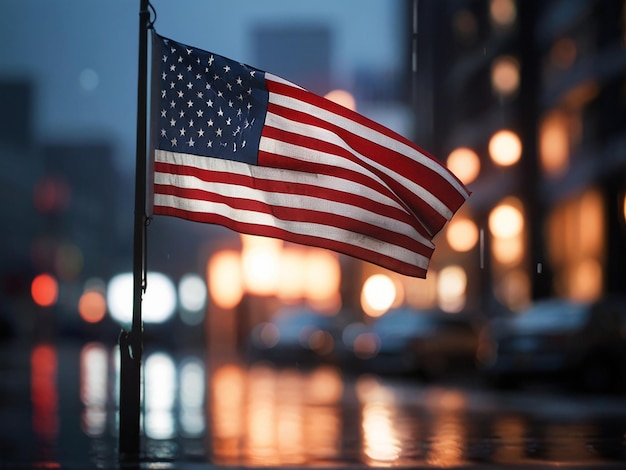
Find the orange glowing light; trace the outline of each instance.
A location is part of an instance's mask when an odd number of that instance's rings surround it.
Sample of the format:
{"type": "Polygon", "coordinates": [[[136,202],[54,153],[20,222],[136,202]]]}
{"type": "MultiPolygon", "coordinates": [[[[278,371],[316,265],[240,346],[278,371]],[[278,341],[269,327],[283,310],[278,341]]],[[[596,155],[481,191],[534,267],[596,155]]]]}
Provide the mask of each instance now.
{"type": "Polygon", "coordinates": [[[102,293],[95,291],[85,291],[82,295],[79,301],[78,308],[79,314],[83,320],[89,323],[97,323],[103,320],[106,313],[106,301],[102,293]]]}
{"type": "Polygon", "coordinates": [[[509,166],[518,162],[521,157],[522,151],[522,144],[518,135],[511,131],[507,130],[500,130],[492,136],[489,142],[489,153],[493,161],[500,166],[509,166]]]}
{"type": "Polygon", "coordinates": [[[451,222],[447,229],[446,236],[448,242],[453,249],[460,252],[466,252],[472,249],[477,243],[479,235],[478,229],[475,223],[471,219],[459,217],[451,222]]]}
{"type": "Polygon", "coordinates": [[[239,252],[232,250],[224,250],[214,254],[207,264],[207,272],[208,286],[211,297],[217,306],[224,309],[231,309],[237,306],[243,297],[243,276],[241,268],[241,258],[239,252]]]}
{"type": "Polygon", "coordinates": [[[519,63],[514,57],[508,56],[502,56],[493,61],[491,73],[491,80],[493,89],[498,93],[502,95],[510,95],[514,93],[518,90],[520,82],[520,68],[519,63]]]}
{"type": "Polygon", "coordinates": [[[48,274],[40,274],[33,279],[31,286],[31,293],[33,301],[38,305],[44,307],[48,307],[53,305],[56,303],[58,296],[58,284],[55,278],[48,274]]]}
{"type": "Polygon", "coordinates": [[[350,92],[339,89],[331,91],[325,95],[327,99],[343,106],[351,110],[356,110],[356,101],[354,97],[350,92]]]}
{"type": "Polygon", "coordinates": [[[478,176],[480,171],[480,160],[477,154],[471,149],[464,147],[459,147],[450,153],[447,159],[447,166],[463,183],[468,184],[475,180],[478,176]]]}

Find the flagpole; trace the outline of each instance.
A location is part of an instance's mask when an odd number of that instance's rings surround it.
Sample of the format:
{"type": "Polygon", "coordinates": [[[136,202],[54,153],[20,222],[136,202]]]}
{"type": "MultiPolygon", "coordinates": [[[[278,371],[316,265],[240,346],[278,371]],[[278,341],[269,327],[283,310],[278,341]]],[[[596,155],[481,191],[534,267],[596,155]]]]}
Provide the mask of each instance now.
{"type": "Polygon", "coordinates": [[[119,339],[120,353],[120,378],[119,437],[119,457],[125,459],[138,460],[140,452],[141,365],[143,348],[142,329],[142,297],[145,287],[145,278],[146,212],[147,124],[148,32],[150,15],[148,10],[149,0],[140,0],[137,114],[136,157],[133,256],[133,306],[132,327],[130,332],[122,329],[119,339]]]}

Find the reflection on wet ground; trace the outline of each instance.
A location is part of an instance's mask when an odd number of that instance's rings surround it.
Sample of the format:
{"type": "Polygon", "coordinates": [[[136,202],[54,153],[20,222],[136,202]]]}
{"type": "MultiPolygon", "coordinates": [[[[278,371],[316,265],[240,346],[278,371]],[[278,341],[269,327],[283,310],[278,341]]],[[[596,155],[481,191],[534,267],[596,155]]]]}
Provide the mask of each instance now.
{"type": "MultiPolygon", "coordinates": [[[[244,365],[206,361],[203,353],[173,354],[160,350],[146,350],[144,357],[144,412],[142,418],[144,461],[148,467],[189,465],[235,467],[353,467],[358,466],[461,467],[538,465],[604,467],[625,465],[626,399],[620,397],[578,396],[548,391],[498,393],[472,384],[422,384],[413,380],[385,379],[371,375],[349,376],[328,365],[310,369],[272,367],[267,364],[244,365]]],[[[119,374],[116,348],[92,343],[80,346],[39,344],[24,348],[17,344],[3,345],[0,354],[0,468],[72,468],[117,466],[117,405],[119,401],[119,374]]]]}

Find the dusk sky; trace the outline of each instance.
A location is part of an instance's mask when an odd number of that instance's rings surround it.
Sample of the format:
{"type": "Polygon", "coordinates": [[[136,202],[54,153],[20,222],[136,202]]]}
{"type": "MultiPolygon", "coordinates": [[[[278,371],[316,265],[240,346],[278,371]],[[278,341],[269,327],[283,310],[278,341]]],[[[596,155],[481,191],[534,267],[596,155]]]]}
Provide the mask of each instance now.
{"type": "MultiPolygon", "coordinates": [[[[109,139],[115,143],[116,163],[126,172],[134,169],[139,0],[54,0],[0,0],[0,41],[4,46],[0,58],[0,78],[27,79],[33,83],[35,91],[34,130],[37,141],[109,139]]],[[[399,69],[402,65],[402,33],[400,29],[403,2],[384,0],[320,0],[309,2],[286,0],[246,0],[228,1],[206,0],[152,0],[157,13],[156,30],[162,35],[254,65],[252,30],[259,26],[267,27],[309,23],[328,26],[331,34],[331,81],[337,86],[350,86],[355,69],[399,69]]]]}

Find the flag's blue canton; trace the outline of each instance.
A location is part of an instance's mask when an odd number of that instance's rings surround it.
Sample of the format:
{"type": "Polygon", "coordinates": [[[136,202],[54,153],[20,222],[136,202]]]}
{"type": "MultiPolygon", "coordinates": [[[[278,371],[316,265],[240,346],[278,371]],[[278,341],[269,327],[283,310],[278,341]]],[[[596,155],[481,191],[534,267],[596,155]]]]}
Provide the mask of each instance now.
{"type": "Polygon", "coordinates": [[[158,109],[153,109],[153,115],[158,112],[157,147],[162,150],[235,160],[256,165],[258,146],[267,108],[268,95],[263,72],[215,54],[197,49],[193,49],[167,39],[158,37],[160,66],[158,109]]]}

